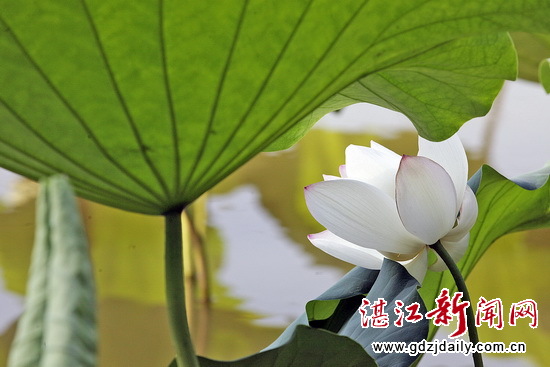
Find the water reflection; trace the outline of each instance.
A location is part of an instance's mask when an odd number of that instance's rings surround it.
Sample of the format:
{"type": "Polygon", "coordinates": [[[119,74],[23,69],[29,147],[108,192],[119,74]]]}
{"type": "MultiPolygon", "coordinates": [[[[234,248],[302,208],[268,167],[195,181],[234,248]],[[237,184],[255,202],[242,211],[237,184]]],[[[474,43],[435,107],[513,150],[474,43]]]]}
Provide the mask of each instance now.
{"type": "Polygon", "coordinates": [[[219,235],[225,245],[223,262],[218,272],[218,281],[228,287],[233,296],[243,300],[241,308],[265,316],[255,321],[260,325],[284,327],[290,323],[303,312],[305,303],[321,294],[329,285],[335,283],[344,273],[330,267],[315,264],[313,257],[304,251],[285,234],[284,230],[273,216],[261,205],[259,190],[250,184],[239,187],[227,194],[210,195],[209,202],[210,224],[217,229],[219,235]]]}
{"type": "MultiPolygon", "coordinates": [[[[302,312],[305,301],[318,295],[350,267],[311,246],[304,235],[323,229],[306,210],[302,188],[321,179],[321,173],[337,174],[337,167],[344,162],[344,149],[349,144],[368,145],[372,139],[401,154],[417,154],[416,134],[400,115],[377,116],[371,113],[352,116],[346,112],[329,118],[361,121],[361,130],[335,132],[334,127],[314,130],[299,144],[288,151],[259,155],[216,187],[209,196],[209,227],[206,235],[208,264],[212,274],[212,305],[197,301],[190,304],[192,317],[191,328],[199,353],[217,359],[234,359],[256,352],[269,344],[278,336],[285,324],[302,312]],[[363,130],[365,115],[369,120],[370,131],[363,130]],[[384,121],[384,129],[373,127],[375,121],[384,121]],[[397,127],[388,129],[388,123],[397,127]]],[[[162,219],[133,214],[82,201],[85,222],[90,241],[99,295],[99,317],[101,348],[100,366],[119,366],[146,367],[168,365],[172,352],[168,335],[163,293],[162,242],[162,219]]],[[[469,279],[473,299],[483,295],[487,299],[499,297],[507,304],[527,298],[535,299],[539,303],[540,327],[534,330],[524,325],[497,330],[480,327],[480,338],[485,341],[525,341],[528,353],[524,356],[496,356],[487,359],[487,366],[550,366],[550,356],[545,352],[550,339],[550,331],[544,321],[550,310],[550,296],[543,270],[550,253],[547,243],[550,231],[540,230],[511,235],[499,240],[488,252],[469,279]]],[[[467,124],[460,132],[470,153],[471,174],[484,162],[489,161],[509,176],[540,168],[550,155],[545,132],[537,124],[550,116],[550,110],[543,118],[528,116],[533,109],[515,117],[516,123],[528,120],[536,126],[529,140],[520,137],[534,125],[517,125],[508,133],[509,123],[499,121],[494,132],[486,133],[487,126],[476,122],[467,124]],[[493,142],[489,151],[482,149],[488,136],[493,142]]],[[[24,294],[34,223],[34,205],[31,197],[17,208],[0,214],[0,263],[6,289],[17,294],[24,294]]],[[[462,361],[453,355],[426,359],[423,366],[460,365],[462,361]]],[[[4,365],[13,330],[11,326],[0,337],[0,367],[4,365]]],[[[501,113],[502,119],[509,119],[510,112],[501,113]]],[[[519,98],[513,91],[505,98],[519,98]]],[[[2,308],[9,304],[0,300],[2,308]]],[[[472,365],[468,358],[463,365],[472,365]]],[[[21,307],[9,307],[15,312],[21,307]]]]}
{"type": "Polygon", "coordinates": [[[17,294],[6,289],[4,284],[4,280],[0,268],[0,335],[4,333],[15,321],[19,316],[22,311],[23,307],[23,297],[17,294]]]}

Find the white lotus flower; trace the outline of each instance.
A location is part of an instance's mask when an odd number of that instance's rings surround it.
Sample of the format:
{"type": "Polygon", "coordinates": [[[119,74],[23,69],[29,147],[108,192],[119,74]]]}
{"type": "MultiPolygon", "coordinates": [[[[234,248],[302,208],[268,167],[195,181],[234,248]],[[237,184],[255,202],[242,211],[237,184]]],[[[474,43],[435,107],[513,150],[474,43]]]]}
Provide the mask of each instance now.
{"type": "MultiPolygon", "coordinates": [[[[384,256],[399,262],[422,284],[428,265],[428,246],[440,241],[456,262],[467,250],[470,230],[476,221],[478,209],[475,195],[467,184],[468,164],[464,148],[456,135],[442,142],[432,142],[419,137],[419,156],[401,156],[373,141],[370,147],[350,145],[346,150],[346,165],[339,168],[342,177],[324,176],[325,180],[305,187],[306,203],[313,217],[328,230],[307,236],[313,245],[335,257],[358,266],[373,269],[380,269],[384,256]]],[[[430,268],[434,270],[443,270],[447,268],[440,257],[430,268]]]]}

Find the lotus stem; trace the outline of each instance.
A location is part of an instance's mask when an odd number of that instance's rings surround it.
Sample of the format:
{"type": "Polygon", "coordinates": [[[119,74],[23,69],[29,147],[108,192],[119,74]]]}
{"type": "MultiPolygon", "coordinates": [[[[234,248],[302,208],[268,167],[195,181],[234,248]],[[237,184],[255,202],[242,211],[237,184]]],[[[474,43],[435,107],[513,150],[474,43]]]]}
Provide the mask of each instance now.
{"type": "MultiPolygon", "coordinates": [[[[470,306],[466,308],[466,313],[468,332],[470,341],[475,347],[479,342],[479,338],[477,332],[473,310],[473,305],[470,299],[470,296],[464,279],[458,267],[452,258],[443,246],[439,240],[436,243],[430,246],[441,258],[444,261],[453,277],[459,292],[462,292],[462,299],[469,302],[470,306]]],[[[483,362],[481,353],[476,352],[472,354],[475,367],[483,367],[483,362]]]]}
{"type": "Polygon", "coordinates": [[[183,269],[182,234],[181,211],[172,211],[165,214],[165,270],[166,296],[169,318],[171,335],[176,351],[176,358],[178,367],[199,367],[199,363],[195,353],[189,330],[189,326],[187,318],[183,269]]]}

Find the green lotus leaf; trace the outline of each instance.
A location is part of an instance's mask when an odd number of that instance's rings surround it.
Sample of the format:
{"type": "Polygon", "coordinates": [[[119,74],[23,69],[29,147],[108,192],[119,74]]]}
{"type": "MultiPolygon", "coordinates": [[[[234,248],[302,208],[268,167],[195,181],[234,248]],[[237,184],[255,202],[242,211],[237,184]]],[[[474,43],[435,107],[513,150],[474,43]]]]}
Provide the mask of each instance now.
{"type": "MultiPolygon", "coordinates": [[[[395,84],[385,101],[413,119],[424,136],[438,141],[452,134],[464,120],[486,111],[503,79],[515,74],[510,58],[511,47],[500,33],[513,30],[550,34],[550,3],[546,0],[508,1],[447,0],[427,2],[422,0],[371,1],[289,0],[280,1],[230,0],[217,3],[198,1],[181,2],[172,0],[20,1],[0,0],[0,166],[34,179],[60,172],[67,174],[79,195],[112,206],[141,213],[158,214],[184,207],[263,149],[288,146],[322,114],[342,106],[333,99],[365,80],[373,85],[370,91],[386,90],[387,82],[395,84]],[[425,91],[435,85],[445,87],[431,120],[429,110],[416,108],[426,102],[425,91]],[[502,56],[489,80],[480,79],[473,62],[483,65],[502,56]],[[456,105],[473,104],[465,113],[446,107],[457,94],[472,95],[456,105]],[[457,85],[457,64],[466,64],[464,86],[457,85]],[[448,45],[454,42],[468,52],[461,54],[448,45]],[[424,84],[412,89],[421,73],[424,84]],[[449,114],[455,117],[448,122],[440,120],[449,114]]],[[[376,103],[371,96],[365,100],[376,103]]]]}
{"type": "Polygon", "coordinates": [[[352,366],[377,367],[376,363],[359,345],[349,338],[337,335],[324,330],[311,328],[304,325],[300,325],[295,328],[291,341],[277,348],[266,351],[235,361],[216,361],[205,358],[199,357],[200,367],[253,367],[257,366],[270,367],[293,367],[312,366],[329,367],[339,365],[352,366]]]}

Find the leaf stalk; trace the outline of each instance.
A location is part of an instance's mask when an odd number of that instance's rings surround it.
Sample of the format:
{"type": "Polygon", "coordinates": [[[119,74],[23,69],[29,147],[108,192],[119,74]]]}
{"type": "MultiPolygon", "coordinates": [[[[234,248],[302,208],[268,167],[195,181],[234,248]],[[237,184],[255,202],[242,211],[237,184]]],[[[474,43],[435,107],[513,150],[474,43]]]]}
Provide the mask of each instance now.
{"type": "MultiPolygon", "coordinates": [[[[452,258],[443,246],[439,240],[436,243],[430,246],[441,258],[444,261],[453,277],[459,292],[462,292],[462,299],[469,302],[470,306],[466,308],[466,315],[469,339],[475,347],[479,341],[473,310],[473,305],[470,299],[470,296],[464,279],[458,267],[452,258]]],[[[483,362],[481,353],[476,352],[472,354],[475,367],[483,367],[483,362]]]]}
{"type": "Polygon", "coordinates": [[[165,214],[165,270],[166,296],[172,341],[175,345],[177,365],[180,367],[199,367],[199,363],[195,353],[189,330],[189,326],[187,316],[185,298],[185,290],[183,270],[182,232],[181,211],[172,211],[165,214]]]}

